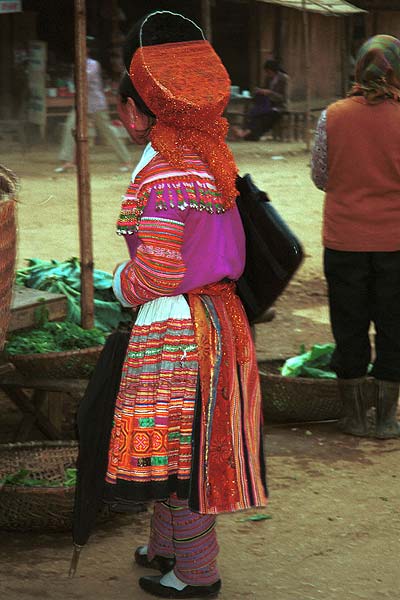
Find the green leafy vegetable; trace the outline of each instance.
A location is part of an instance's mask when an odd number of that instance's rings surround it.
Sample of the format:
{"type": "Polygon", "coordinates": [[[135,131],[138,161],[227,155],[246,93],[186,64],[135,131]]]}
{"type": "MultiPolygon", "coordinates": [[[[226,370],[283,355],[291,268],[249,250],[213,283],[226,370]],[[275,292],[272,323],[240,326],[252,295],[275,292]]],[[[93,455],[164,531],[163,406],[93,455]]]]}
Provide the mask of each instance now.
{"type": "Polygon", "coordinates": [[[105,333],[96,328],[89,330],[82,329],[78,324],[67,321],[65,322],[48,322],[43,324],[40,329],[36,329],[26,332],[19,332],[11,335],[5,346],[5,350],[9,355],[22,354],[30,354],[56,352],[87,348],[95,346],[103,345],[105,341],[105,333]]]}
{"type": "MultiPolygon", "coordinates": [[[[17,284],[32,288],[50,292],[63,294],[67,297],[68,312],[67,319],[79,325],[81,321],[81,310],[80,306],[81,296],[81,270],[79,260],[75,257],[63,262],[55,260],[46,261],[34,258],[28,259],[28,267],[18,270],[16,276],[17,284]]],[[[113,276],[109,273],[95,269],[93,273],[94,291],[95,326],[103,331],[110,332],[120,324],[132,321],[132,311],[121,307],[120,303],[115,298],[112,287],[113,276]]]]}
{"type": "Polygon", "coordinates": [[[76,468],[66,468],[64,474],[64,480],[62,483],[41,479],[34,478],[29,470],[22,469],[15,473],[7,475],[0,479],[0,485],[9,485],[27,487],[60,487],[61,485],[65,487],[74,487],[76,484],[76,480],[77,472],[76,468]]]}

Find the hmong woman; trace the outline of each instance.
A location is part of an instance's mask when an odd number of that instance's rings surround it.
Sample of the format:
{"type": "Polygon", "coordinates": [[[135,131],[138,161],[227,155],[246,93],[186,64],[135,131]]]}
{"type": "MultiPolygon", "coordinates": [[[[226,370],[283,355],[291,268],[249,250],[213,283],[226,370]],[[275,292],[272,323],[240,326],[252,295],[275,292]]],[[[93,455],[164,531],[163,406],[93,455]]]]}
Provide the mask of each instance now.
{"type": "Polygon", "coordinates": [[[157,596],[176,598],[215,596],[222,587],[216,561],[218,548],[215,531],[216,514],[266,505],[265,473],[262,440],[261,401],[255,352],[243,307],[235,292],[235,282],[243,272],[245,257],[244,233],[235,202],[236,164],[225,142],[227,124],[221,116],[229,97],[230,83],[226,70],[197,25],[183,16],[164,11],[149,14],[130,32],[125,48],[126,75],[121,85],[121,117],[135,142],[142,143],[149,140],[123,201],[117,231],[125,235],[131,259],[118,267],[115,274],[115,291],[123,306],[140,307],[130,338],[115,410],[107,473],[107,495],[112,501],[131,502],[155,500],[149,544],[138,548],[134,557],[139,565],[160,570],[162,575],[139,578],[141,588],[157,596]]]}
{"type": "Polygon", "coordinates": [[[358,54],[355,70],[355,83],[348,97],[331,105],[322,114],[317,128],[316,141],[313,152],[313,177],[315,184],[326,192],[325,201],[323,242],[325,247],[324,264],[329,296],[331,325],[336,344],[332,365],[337,374],[345,412],[339,424],[344,432],[359,436],[373,436],[382,439],[400,437],[400,426],[396,418],[400,381],[400,167],[399,158],[400,134],[400,40],[387,35],[378,35],[365,42],[358,54]],[[374,430],[370,429],[367,419],[369,400],[367,396],[366,377],[371,357],[369,329],[372,322],[375,327],[375,356],[371,374],[375,384],[374,402],[376,410],[376,424],[374,430]]]}

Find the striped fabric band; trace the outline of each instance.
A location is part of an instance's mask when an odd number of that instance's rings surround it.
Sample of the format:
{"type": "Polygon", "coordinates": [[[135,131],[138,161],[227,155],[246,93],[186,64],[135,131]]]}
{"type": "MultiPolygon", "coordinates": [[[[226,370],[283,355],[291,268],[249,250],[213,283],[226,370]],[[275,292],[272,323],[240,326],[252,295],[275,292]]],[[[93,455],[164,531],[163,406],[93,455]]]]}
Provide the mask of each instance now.
{"type": "Polygon", "coordinates": [[[189,585],[211,585],[219,579],[219,575],[216,562],[218,547],[215,529],[215,517],[211,515],[200,515],[189,510],[187,501],[178,499],[174,494],[167,502],[155,502],[151,526],[150,540],[148,548],[148,556],[150,560],[156,555],[175,557],[176,561],[174,571],[177,577],[189,585]]]}
{"type": "Polygon", "coordinates": [[[121,272],[121,291],[124,298],[129,305],[136,306],[158,297],[172,295],[183,279],[186,269],[180,251],[183,240],[184,230],[184,224],[175,220],[146,218],[141,219],[140,229],[138,234],[140,242],[135,258],[127,263],[121,272]]]}

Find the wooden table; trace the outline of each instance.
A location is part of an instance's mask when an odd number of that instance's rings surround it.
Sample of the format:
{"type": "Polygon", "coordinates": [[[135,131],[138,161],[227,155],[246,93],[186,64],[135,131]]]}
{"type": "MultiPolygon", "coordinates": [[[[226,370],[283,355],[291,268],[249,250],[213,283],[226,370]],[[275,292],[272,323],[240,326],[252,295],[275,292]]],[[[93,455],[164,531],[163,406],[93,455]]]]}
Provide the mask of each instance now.
{"type": "MultiPolygon", "coordinates": [[[[62,438],[61,424],[62,420],[62,401],[58,398],[56,402],[50,396],[52,392],[67,394],[71,396],[77,395],[82,396],[87,384],[86,380],[68,380],[48,379],[27,377],[18,372],[7,362],[0,363],[0,388],[17,407],[22,412],[22,418],[15,437],[16,441],[25,441],[29,436],[33,428],[37,427],[46,438],[54,440],[62,438]]],[[[34,327],[36,322],[36,311],[45,303],[49,320],[63,320],[67,315],[67,300],[65,296],[60,294],[55,294],[21,286],[14,286],[11,308],[11,317],[8,331],[13,331],[27,329],[34,327]]]]}
{"type": "MultiPolygon", "coordinates": [[[[65,116],[75,107],[75,95],[66,96],[48,97],[46,99],[47,119],[56,117],[65,116]]],[[[116,114],[117,100],[117,94],[110,92],[106,92],[105,94],[110,112],[114,115],[116,114]]]]}

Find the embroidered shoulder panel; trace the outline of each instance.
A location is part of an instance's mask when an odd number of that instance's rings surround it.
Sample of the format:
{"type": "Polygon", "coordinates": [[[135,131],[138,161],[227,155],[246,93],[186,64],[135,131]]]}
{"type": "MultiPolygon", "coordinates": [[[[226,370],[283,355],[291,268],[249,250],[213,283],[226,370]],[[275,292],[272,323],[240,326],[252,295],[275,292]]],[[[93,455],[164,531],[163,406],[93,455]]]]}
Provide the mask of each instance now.
{"type": "Polygon", "coordinates": [[[137,231],[144,210],[149,200],[153,203],[157,210],[165,210],[177,208],[182,211],[190,208],[211,213],[220,213],[225,211],[221,202],[221,195],[216,188],[214,179],[200,159],[196,156],[187,154],[186,159],[188,168],[184,171],[171,169],[170,165],[158,155],[142,170],[128,188],[126,193],[122,198],[121,212],[117,224],[117,234],[132,234],[137,231]]]}

